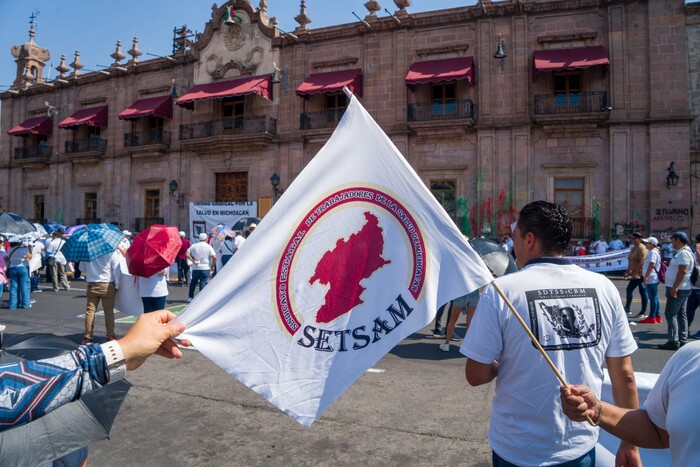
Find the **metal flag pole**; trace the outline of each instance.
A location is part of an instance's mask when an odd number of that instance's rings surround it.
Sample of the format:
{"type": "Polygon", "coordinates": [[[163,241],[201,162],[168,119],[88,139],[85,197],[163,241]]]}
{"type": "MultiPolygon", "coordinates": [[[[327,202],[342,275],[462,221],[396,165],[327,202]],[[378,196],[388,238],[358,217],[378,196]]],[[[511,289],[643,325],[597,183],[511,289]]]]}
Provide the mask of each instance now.
{"type": "Polygon", "coordinates": [[[353,95],[352,91],[350,91],[346,84],[342,89],[343,91],[349,99],[352,99],[353,95]]]}
{"type": "MultiPolygon", "coordinates": [[[[564,387],[568,389],[570,386],[558,370],[525,322],[516,310],[508,298],[507,298],[502,290],[495,281],[492,284],[494,288],[506,304],[512,313],[526,332],[533,343],[550,367],[564,387]]],[[[586,416],[588,423],[592,426],[597,426],[589,416],[586,416]]]]}

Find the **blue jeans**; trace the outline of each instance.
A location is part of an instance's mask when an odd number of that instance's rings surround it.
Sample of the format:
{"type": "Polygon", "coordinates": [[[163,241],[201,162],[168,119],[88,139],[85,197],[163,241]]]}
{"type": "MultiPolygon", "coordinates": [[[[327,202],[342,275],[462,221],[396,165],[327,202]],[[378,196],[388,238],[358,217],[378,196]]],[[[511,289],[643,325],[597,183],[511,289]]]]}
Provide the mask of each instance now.
{"type": "Polygon", "coordinates": [[[660,305],[658,296],[658,292],[659,282],[654,284],[647,284],[646,289],[649,301],[650,307],[650,312],[649,317],[660,317],[660,305]]]}
{"type": "Polygon", "coordinates": [[[195,290],[198,282],[199,284],[199,289],[200,293],[206,284],[210,274],[210,270],[199,270],[191,269],[192,276],[191,281],[189,287],[189,298],[193,298],[195,290]]]}
{"type": "Polygon", "coordinates": [[[29,271],[26,266],[16,266],[10,268],[10,288],[9,309],[17,309],[20,296],[21,294],[21,306],[26,309],[30,308],[30,284],[29,271]]]}
{"type": "Polygon", "coordinates": [[[624,308],[629,313],[631,309],[631,305],[635,288],[639,287],[639,291],[641,299],[641,309],[640,313],[645,314],[647,306],[647,294],[643,280],[641,278],[637,279],[631,279],[626,289],[626,302],[624,308]]]}
{"type": "Polygon", "coordinates": [[[144,313],[147,313],[166,308],[165,307],[166,301],[166,295],[161,297],[141,297],[142,303],[143,303],[144,313]]]}
{"type": "Polygon", "coordinates": [[[686,312],[686,302],[692,291],[690,289],[686,290],[678,290],[676,299],[670,296],[671,287],[666,289],[666,302],[665,316],[667,320],[667,325],[669,341],[678,344],[683,344],[687,342],[688,336],[688,324],[686,312]]]}
{"type": "Polygon", "coordinates": [[[38,272],[36,272],[31,274],[30,282],[30,286],[31,292],[33,292],[39,290],[39,276],[38,272]]]}
{"type": "MultiPolygon", "coordinates": [[[[556,467],[594,467],[596,458],[595,453],[595,448],[582,456],[576,459],[559,464],[556,464],[556,467]]],[[[520,467],[515,464],[513,464],[503,459],[492,450],[492,462],[494,467],[520,467]]]]}

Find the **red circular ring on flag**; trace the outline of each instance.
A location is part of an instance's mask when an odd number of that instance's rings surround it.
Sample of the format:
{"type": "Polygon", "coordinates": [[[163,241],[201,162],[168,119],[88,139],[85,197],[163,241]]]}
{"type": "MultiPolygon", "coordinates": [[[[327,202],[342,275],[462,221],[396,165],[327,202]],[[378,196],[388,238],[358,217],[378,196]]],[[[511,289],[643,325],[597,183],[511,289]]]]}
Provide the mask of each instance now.
{"type": "Polygon", "coordinates": [[[288,332],[293,335],[302,327],[293,309],[289,293],[289,280],[293,262],[299,246],[308,232],[319,219],[330,212],[336,207],[355,202],[363,202],[370,203],[383,208],[397,219],[406,233],[413,255],[413,264],[411,280],[408,286],[408,292],[417,300],[422,290],[424,282],[426,265],[424,240],[416,222],[408,210],[392,196],[373,188],[363,187],[353,187],[344,189],[331,194],[322,200],[307,213],[294,231],[281,256],[277,269],[275,292],[275,299],[281,320],[288,332]]]}

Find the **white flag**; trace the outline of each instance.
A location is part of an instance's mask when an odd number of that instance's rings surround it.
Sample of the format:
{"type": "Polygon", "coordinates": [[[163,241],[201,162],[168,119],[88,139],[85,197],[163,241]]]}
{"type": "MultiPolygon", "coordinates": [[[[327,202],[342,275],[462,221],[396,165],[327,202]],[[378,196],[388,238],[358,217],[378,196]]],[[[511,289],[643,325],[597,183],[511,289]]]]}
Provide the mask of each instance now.
{"type": "Polygon", "coordinates": [[[182,337],[190,339],[200,352],[303,425],[308,426],[363,373],[403,339],[431,322],[438,306],[491,282],[492,275],[438,202],[397,149],[354,96],[333,136],[290,186],[235,255],[177,319],[188,326],[182,337]]]}

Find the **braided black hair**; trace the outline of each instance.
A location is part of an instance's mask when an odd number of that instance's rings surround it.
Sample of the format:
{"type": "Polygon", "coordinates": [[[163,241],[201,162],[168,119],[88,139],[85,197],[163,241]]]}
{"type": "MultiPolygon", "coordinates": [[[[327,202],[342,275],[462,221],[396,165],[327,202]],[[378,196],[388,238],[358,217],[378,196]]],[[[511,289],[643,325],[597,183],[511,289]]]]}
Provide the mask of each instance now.
{"type": "Polygon", "coordinates": [[[568,213],[564,208],[557,204],[544,201],[535,201],[525,206],[520,212],[517,225],[523,235],[531,231],[542,244],[543,253],[546,255],[563,254],[569,243],[572,233],[572,222],[568,213]]]}

